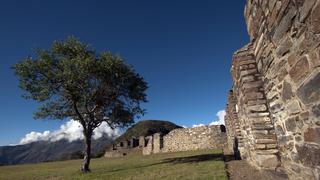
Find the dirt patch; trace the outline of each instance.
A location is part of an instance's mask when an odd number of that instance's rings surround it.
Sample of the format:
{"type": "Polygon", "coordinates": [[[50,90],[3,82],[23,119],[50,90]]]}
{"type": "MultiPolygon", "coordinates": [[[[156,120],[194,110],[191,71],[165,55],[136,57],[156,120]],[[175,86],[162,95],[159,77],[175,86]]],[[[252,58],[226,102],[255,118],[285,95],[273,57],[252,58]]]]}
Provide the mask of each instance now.
{"type": "Polygon", "coordinates": [[[247,163],[247,161],[243,160],[235,160],[233,156],[229,155],[224,155],[224,159],[225,161],[228,178],[231,180],[282,180],[288,180],[288,175],[282,172],[272,171],[263,170],[259,170],[247,163]]]}

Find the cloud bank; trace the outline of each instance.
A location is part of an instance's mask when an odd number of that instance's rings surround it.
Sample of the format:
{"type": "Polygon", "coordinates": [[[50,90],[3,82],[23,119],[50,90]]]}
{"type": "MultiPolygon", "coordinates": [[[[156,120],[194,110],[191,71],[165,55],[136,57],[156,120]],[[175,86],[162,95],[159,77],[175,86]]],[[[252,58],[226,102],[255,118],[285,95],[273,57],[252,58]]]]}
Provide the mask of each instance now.
{"type": "MultiPolygon", "coordinates": [[[[209,125],[225,125],[224,117],[226,114],[225,110],[221,110],[217,112],[216,115],[218,118],[219,119],[212,121],[214,122],[209,123],[209,125]]],[[[199,124],[195,125],[192,125],[192,127],[196,127],[205,126],[204,124],[199,124]]]]}
{"type": "MultiPolygon", "coordinates": [[[[64,139],[68,140],[70,142],[84,138],[82,131],[83,129],[81,125],[78,121],[71,120],[65,123],[66,124],[61,125],[59,129],[51,132],[50,131],[38,132],[33,131],[27,134],[21,139],[19,144],[25,144],[38,141],[49,141],[53,142],[58,141],[64,139]]],[[[101,125],[94,130],[93,139],[97,139],[101,137],[105,134],[109,136],[110,137],[114,137],[119,136],[120,133],[118,129],[112,130],[105,121],[101,125]]]]}
{"type": "Polygon", "coordinates": [[[216,120],[210,123],[209,125],[225,125],[224,116],[225,118],[226,112],[225,110],[221,110],[217,112],[216,116],[218,116],[218,120],[216,120]]]}
{"type": "Polygon", "coordinates": [[[192,125],[193,128],[196,127],[206,126],[203,124],[198,124],[196,125],[192,125]]]}

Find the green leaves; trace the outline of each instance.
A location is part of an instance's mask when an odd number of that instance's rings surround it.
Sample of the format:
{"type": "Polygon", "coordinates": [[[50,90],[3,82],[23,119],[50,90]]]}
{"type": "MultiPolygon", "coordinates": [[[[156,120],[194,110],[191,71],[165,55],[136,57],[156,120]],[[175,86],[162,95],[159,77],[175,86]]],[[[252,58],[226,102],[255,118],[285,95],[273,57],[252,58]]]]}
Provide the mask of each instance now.
{"type": "Polygon", "coordinates": [[[35,118],[40,118],[63,119],[68,117],[78,120],[88,128],[93,129],[103,121],[108,122],[112,127],[125,126],[133,122],[134,116],[145,113],[140,107],[140,103],[147,101],[145,92],[147,88],[147,84],[141,76],[135,72],[132,66],[126,64],[120,56],[116,56],[109,52],[103,52],[98,54],[87,45],[72,37],[70,37],[64,41],[55,41],[49,50],[37,49],[35,57],[28,57],[12,67],[19,79],[19,86],[24,92],[23,96],[28,99],[32,99],[38,101],[41,105],[35,114],[35,118]]]}

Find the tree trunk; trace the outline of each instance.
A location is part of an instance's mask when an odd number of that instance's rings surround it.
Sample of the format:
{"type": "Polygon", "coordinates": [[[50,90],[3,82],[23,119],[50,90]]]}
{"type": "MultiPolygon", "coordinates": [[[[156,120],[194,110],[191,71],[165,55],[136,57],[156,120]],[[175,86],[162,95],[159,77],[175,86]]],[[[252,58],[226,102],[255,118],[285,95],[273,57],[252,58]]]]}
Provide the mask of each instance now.
{"type": "Polygon", "coordinates": [[[92,133],[88,132],[84,132],[85,140],[85,149],[83,163],[81,167],[81,171],[85,173],[90,172],[89,165],[90,165],[91,155],[91,139],[92,133]]]}

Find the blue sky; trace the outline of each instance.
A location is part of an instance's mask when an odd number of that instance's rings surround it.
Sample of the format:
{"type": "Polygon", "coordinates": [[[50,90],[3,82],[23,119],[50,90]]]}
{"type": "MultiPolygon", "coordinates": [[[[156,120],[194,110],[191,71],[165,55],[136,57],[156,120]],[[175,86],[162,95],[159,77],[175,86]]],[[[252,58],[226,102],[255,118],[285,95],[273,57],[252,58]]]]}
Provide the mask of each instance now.
{"type": "Polygon", "coordinates": [[[169,120],[180,125],[191,126],[195,124],[207,124],[217,119],[216,113],[220,110],[225,108],[227,92],[231,85],[230,66],[233,52],[249,42],[243,15],[245,0],[227,0],[223,1],[203,0],[99,0],[80,0],[76,1],[58,0],[53,1],[45,0],[31,0],[27,1],[3,0],[0,7],[0,80],[1,84],[0,91],[0,145],[18,143],[23,136],[32,131],[42,132],[46,130],[53,131],[66,122],[49,120],[33,120],[32,115],[38,105],[34,102],[21,98],[22,93],[18,87],[17,79],[10,67],[33,52],[34,48],[48,48],[54,40],[63,39],[70,35],[74,35],[82,41],[90,44],[98,51],[107,50],[120,55],[140,73],[144,76],[150,87],[147,92],[149,102],[144,105],[148,113],[141,119],[156,119],[169,120]]]}

